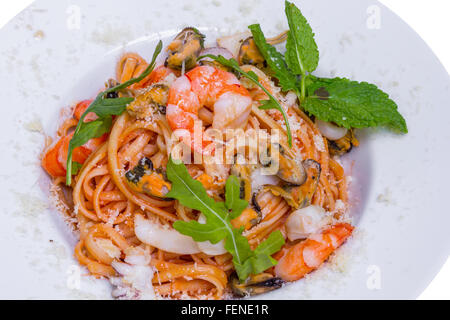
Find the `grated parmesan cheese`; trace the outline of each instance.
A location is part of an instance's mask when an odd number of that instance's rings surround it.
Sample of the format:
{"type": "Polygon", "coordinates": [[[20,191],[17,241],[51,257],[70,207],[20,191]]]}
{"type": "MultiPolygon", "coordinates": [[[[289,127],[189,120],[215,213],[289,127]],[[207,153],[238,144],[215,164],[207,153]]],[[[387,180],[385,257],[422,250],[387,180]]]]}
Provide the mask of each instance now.
{"type": "Polygon", "coordinates": [[[314,135],[313,138],[315,146],[319,152],[325,152],[326,150],[325,145],[323,139],[323,137],[319,135],[314,135]]]}

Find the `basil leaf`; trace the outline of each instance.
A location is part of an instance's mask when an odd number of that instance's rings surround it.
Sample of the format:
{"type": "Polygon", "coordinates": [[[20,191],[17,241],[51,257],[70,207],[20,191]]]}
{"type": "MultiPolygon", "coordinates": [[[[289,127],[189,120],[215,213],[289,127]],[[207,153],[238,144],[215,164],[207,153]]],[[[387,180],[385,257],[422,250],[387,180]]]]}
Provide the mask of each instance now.
{"type": "Polygon", "coordinates": [[[307,86],[308,96],[303,104],[303,108],[308,112],[321,120],[335,123],[340,126],[348,128],[360,128],[380,126],[386,126],[397,131],[404,133],[408,132],[407,126],[405,120],[398,111],[397,104],[384,92],[372,84],[365,82],[358,82],[343,78],[319,78],[309,75],[306,82],[307,86]]]}

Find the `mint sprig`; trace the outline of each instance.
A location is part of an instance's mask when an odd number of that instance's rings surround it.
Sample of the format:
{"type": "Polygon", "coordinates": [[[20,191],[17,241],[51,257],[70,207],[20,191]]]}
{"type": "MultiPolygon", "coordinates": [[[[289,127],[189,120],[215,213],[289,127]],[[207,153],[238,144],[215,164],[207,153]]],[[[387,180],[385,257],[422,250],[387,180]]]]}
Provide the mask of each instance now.
{"type": "Polygon", "coordinates": [[[175,163],[170,157],[166,170],[168,179],[172,182],[172,189],[166,196],[176,199],[184,206],[200,211],[206,218],[206,223],[202,224],[196,221],[187,222],[178,220],[173,224],[174,228],[182,234],[192,237],[197,242],[210,241],[213,245],[225,239],[225,248],[233,257],[233,263],[240,280],[245,281],[250,274],[258,274],[275,265],[277,261],[270,256],[280,250],[284,243],[284,239],[280,231],[274,232],[252,252],[247,238],[242,235],[243,228],[234,228],[230,221],[239,216],[249,203],[239,198],[240,191],[238,179],[234,176],[230,176],[226,183],[225,202],[217,202],[208,196],[205,189],[201,183],[191,177],[183,163],[175,163]]]}
{"type": "MultiPolygon", "coordinates": [[[[255,24],[249,26],[256,44],[259,50],[266,61],[273,74],[278,80],[283,91],[294,91],[298,96],[301,108],[321,120],[331,122],[346,128],[360,128],[380,126],[384,126],[402,133],[408,132],[405,120],[399,112],[396,103],[385,93],[374,85],[366,82],[357,82],[342,78],[327,79],[315,77],[309,74],[317,68],[319,59],[319,53],[312,29],[300,10],[292,3],[285,1],[285,10],[290,30],[288,34],[285,57],[272,46],[268,44],[259,25],[255,24]],[[301,78],[300,82],[294,80],[298,74],[301,78]]],[[[261,108],[265,108],[264,104],[261,108]]]]}
{"type": "Polygon", "coordinates": [[[121,114],[126,110],[126,106],[135,99],[131,97],[111,98],[106,98],[108,93],[119,91],[141,81],[149,75],[153,70],[155,66],[157,57],[162,49],[162,43],[160,40],[155,49],[152,60],[148,67],[140,76],[108,89],[99,93],[94,101],[93,101],[82,115],[75,129],[74,134],[69,144],[67,160],[66,183],[67,185],[71,185],[72,177],[73,172],[78,172],[72,169],[73,164],[72,157],[73,151],[74,149],[83,145],[91,139],[97,138],[110,131],[112,124],[112,116],[121,114]],[[95,121],[89,122],[84,122],[85,117],[89,112],[94,112],[98,117],[95,121]]]}

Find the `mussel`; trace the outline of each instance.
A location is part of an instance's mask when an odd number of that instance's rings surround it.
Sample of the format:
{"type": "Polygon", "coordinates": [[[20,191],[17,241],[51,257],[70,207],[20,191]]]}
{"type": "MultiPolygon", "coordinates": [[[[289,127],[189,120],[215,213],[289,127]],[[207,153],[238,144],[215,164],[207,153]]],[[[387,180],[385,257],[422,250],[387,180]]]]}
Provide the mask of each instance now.
{"type": "Polygon", "coordinates": [[[166,196],[171,189],[171,183],[166,180],[165,173],[160,169],[154,169],[153,162],[144,156],[134,168],[126,172],[125,176],[128,184],[131,188],[137,192],[144,193],[149,195],[160,199],[169,200],[166,196]]]}
{"type": "MultiPolygon", "coordinates": [[[[247,165],[234,164],[230,171],[231,175],[236,176],[240,181],[240,198],[247,201],[250,205],[253,202],[252,197],[253,195],[252,190],[251,173],[252,169],[251,166],[247,165]]],[[[234,227],[238,228],[243,227],[247,230],[256,225],[261,221],[262,216],[261,209],[253,206],[253,208],[249,207],[244,210],[238,217],[231,221],[234,227]]]]}
{"type": "Polygon", "coordinates": [[[246,64],[254,65],[260,68],[266,67],[266,62],[264,58],[261,54],[252,36],[243,41],[240,47],[238,57],[238,61],[240,65],[248,65],[246,64]]]}
{"type": "Polygon", "coordinates": [[[335,140],[331,140],[327,139],[330,154],[334,156],[340,156],[351,151],[353,147],[355,147],[359,146],[359,142],[356,138],[354,134],[353,130],[348,130],[347,134],[343,137],[341,139],[335,140]]]}
{"type": "MultiPolygon", "coordinates": [[[[119,84],[115,79],[109,79],[107,83],[105,85],[106,89],[109,89],[113,88],[119,84]]],[[[119,97],[119,93],[115,91],[114,91],[107,93],[106,98],[113,99],[117,98],[119,97]]]]}
{"type": "MultiPolygon", "coordinates": [[[[305,182],[306,178],[306,174],[304,169],[302,165],[293,158],[286,150],[281,144],[270,144],[267,151],[267,155],[271,165],[275,163],[278,164],[278,170],[276,174],[280,179],[289,184],[297,186],[301,185],[305,182]]],[[[261,155],[261,157],[263,160],[266,155],[261,155]]]]}
{"type": "Polygon", "coordinates": [[[237,297],[245,297],[257,295],[269,292],[279,288],[284,284],[283,280],[272,275],[268,273],[262,273],[257,275],[252,275],[243,283],[240,282],[236,274],[231,274],[230,284],[233,294],[237,297]]]}
{"type": "Polygon", "coordinates": [[[168,100],[169,87],[163,84],[156,84],[149,88],[146,92],[140,95],[131,103],[127,106],[127,110],[133,115],[140,119],[145,119],[151,117],[155,114],[165,115],[166,111],[167,100],[168,100]]]}
{"type": "Polygon", "coordinates": [[[290,206],[296,209],[305,207],[311,204],[311,201],[319,183],[321,171],[321,166],[316,160],[308,159],[303,162],[302,167],[305,169],[307,177],[302,185],[293,185],[287,184],[283,186],[267,185],[262,188],[262,191],[269,191],[276,196],[280,196],[285,199],[290,206]]]}
{"type": "Polygon", "coordinates": [[[166,60],[166,64],[169,68],[179,70],[183,70],[187,71],[195,67],[197,63],[197,59],[201,51],[204,47],[204,40],[205,36],[199,32],[196,28],[190,27],[182,30],[169,45],[167,49],[168,53],[168,56],[166,60]]]}
{"type": "Polygon", "coordinates": [[[246,165],[234,164],[230,171],[231,175],[233,175],[237,177],[240,181],[240,198],[245,200],[248,202],[250,202],[252,195],[252,189],[250,175],[251,177],[251,169],[250,167],[246,165]]]}

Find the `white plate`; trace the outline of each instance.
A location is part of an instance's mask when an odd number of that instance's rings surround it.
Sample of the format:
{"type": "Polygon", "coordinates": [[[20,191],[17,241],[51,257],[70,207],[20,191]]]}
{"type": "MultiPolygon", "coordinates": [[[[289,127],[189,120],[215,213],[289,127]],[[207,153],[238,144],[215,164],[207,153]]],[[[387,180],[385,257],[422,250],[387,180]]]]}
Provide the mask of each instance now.
{"type": "MultiPolygon", "coordinates": [[[[267,35],[274,35],[287,27],[283,1],[260,0],[194,1],[139,0],[117,1],[106,0],[98,1],[79,0],[75,6],[69,1],[38,0],[0,31],[1,52],[0,79],[3,102],[0,130],[1,162],[1,202],[0,247],[3,259],[0,268],[0,298],[110,298],[110,290],[107,282],[83,276],[77,289],[77,264],[72,257],[75,241],[57,211],[49,204],[45,175],[39,165],[38,156],[44,144],[44,133],[54,135],[60,108],[93,95],[113,72],[117,56],[126,49],[136,51],[149,59],[157,39],[170,37],[182,27],[194,24],[209,35],[208,41],[212,42],[217,34],[228,34],[245,29],[251,23],[260,22],[267,35]]],[[[324,76],[346,76],[356,80],[373,82],[389,93],[397,103],[409,126],[409,134],[401,136],[380,130],[366,130],[359,133],[362,146],[350,155],[354,161],[352,194],[358,194],[358,200],[353,210],[357,223],[357,233],[325,267],[305,279],[264,296],[269,299],[340,298],[384,299],[417,297],[436,274],[449,254],[449,231],[450,217],[446,202],[449,192],[450,172],[447,168],[450,135],[449,76],[432,52],[409,27],[385,7],[372,0],[318,1],[296,1],[313,27],[320,50],[320,65],[316,74],[324,76]],[[380,9],[380,29],[374,28],[367,12],[375,12],[380,9]]]]}

